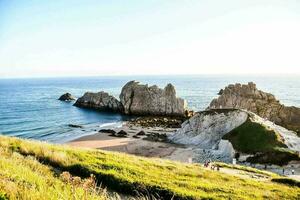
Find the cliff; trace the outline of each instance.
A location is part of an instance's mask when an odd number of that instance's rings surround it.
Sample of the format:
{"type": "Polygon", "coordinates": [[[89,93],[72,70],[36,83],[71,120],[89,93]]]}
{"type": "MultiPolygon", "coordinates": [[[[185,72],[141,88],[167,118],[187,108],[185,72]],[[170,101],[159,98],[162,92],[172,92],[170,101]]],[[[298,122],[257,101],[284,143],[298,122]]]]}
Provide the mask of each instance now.
{"type": "Polygon", "coordinates": [[[274,95],[258,90],[254,83],[250,82],[250,83],[243,85],[238,83],[229,85],[224,89],[220,90],[219,95],[221,95],[210,103],[209,109],[220,108],[238,108],[245,109],[249,111],[253,112],[260,116],[288,129],[295,131],[300,135],[300,108],[286,106],[282,104],[276,99],[274,95]]]}
{"type": "Polygon", "coordinates": [[[182,99],[176,97],[176,91],[173,85],[169,83],[163,90],[155,85],[153,86],[143,85],[138,82],[134,81],[130,81],[123,87],[120,96],[120,100],[124,108],[124,113],[134,115],[152,115],[175,116],[184,116],[186,109],[186,102],[182,99]]]}

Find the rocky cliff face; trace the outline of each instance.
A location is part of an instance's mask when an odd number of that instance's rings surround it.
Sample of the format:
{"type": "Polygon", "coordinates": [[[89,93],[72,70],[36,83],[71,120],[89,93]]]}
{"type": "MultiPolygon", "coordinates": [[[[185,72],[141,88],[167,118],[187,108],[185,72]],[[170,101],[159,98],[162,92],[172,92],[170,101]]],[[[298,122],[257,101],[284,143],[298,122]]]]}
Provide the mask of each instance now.
{"type": "Polygon", "coordinates": [[[74,105],[80,107],[91,108],[100,110],[104,111],[123,112],[124,109],[121,103],[114,97],[105,92],[100,92],[96,93],[86,92],[83,96],[76,101],[74,105]]]}
{"type": "Polygon", "coordinates": [[[242,124],[247,120],[248,116],[246,112],[238,110],[230,110],[226,111],[220,110],[212,110],[208,111],[204,111],[196,114],[191,118],[183,123],[178,131],[173,135],[169,137],[173,142],[181,144],[194,145],[199,147],[203,149],[214,149],[218,144],[224,135],[242,124]]]}
{"type": "Polygon", "coordinates": [[[195,147],[195,153],[198,154],[197,159],[200,162],[210,159],[215,160],[226,162],[231,162],[233,158],[235,152],[230,142],[226,140],[222,140],[222,137],[229,132],[242,124],[247,120],[248,116],[246,112],[239,110],[212,110],[208,111],[204,111],[196,114],[188,120],[183,123],[180,129],[174,134],[167,137],[173,142],[179,144],[191,145],[195,147]]]}
{"type": "MultiPolygon", "coordinates": [[[[300,137],[297,136],[295,132],[286,129],[258,116],[251,112],[245,110],[235,109],[213,109],[197,113],[192,117],[184,122],[181,126],[182,127],[175,132],[168,135],[168,139],[173,142],[178,144],[182,144],[192,148],[195,155],[195,161],[200,162],[209,160],[214,160],[226,162],[231,162],[236,150],[232,146],[237,145],[237,141],[224,139],[228,134],[232,134],[232,131],[241,130],[240,127],[248,127],[238,134],[242,134],[243,141],[240,144],[251,146],[253,141],[253,149],[252,153],[260,153],[260,146],[258,149],[256,143],[263,141],[268,145],[271,143],[277,147],[283,147],[296,152],[300,152],[300,137]],[[267,131],[266,132],[259,132],[259,128],[267,131]],[[257,132],[261,133],[258,137],[255,133],[257,132]]],[[[242,150],[240,151],[243,153],[247,153],[242,150]]],[[[275,149],[274,152],[276,154],[275,149]]]]}
{"type": "Polygon", "coordinates": [[[289,129],[293,130],[299,133],[300,127],[300,108],[294,107],[289,107],[285,106],[278,101],[272,94],[268,93],[262,91],[257,89],[254,83],[251,82],[246,85],[238,84],[232,84],[219,91],[219,97],[211,102],[209,107],[210,109],[219,108],[239,108],[248,110],[255,113],[260,116],[276,123],[277,124],[289,129]]]}
{"type": "Polygon", "coordinates": [[[184,100],[176,97],[176,92],[174,87],[172,84],[168,84],[164,89],[158,88],[156,85],[148,87],[148,85],[143,85],[138,82],[134,81],[130,81],[123,87],[120,96],[120,100],[123,106],[124,106],[124,110],[125,114],[140,115],[153,115],[176,116],[184,116],[186,109],[186,104],[184,100]]]}

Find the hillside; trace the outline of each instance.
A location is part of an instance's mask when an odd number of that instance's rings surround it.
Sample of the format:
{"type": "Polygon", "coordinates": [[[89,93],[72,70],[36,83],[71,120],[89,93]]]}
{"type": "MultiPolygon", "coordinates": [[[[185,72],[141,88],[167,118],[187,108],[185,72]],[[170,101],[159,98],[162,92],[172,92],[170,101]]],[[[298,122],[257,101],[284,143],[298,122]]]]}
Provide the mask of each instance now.
{"type": "Polygon", "coordinates": [[[76,149],[65,146],[55,145],[0,136],[0,198],[17,199],[72,199],[75,195],[77,199],[83,199],[83,195],[88,199],[104,199],[111,198],[104,190],[96,190],[93,185],[95,182],[115,191],[136,196],[138,194],[151,194],[160,198],[189,199],[259,199],[263,198],[272,199],[299,199],[300,188],[277,183],[273,182],[272,179],[277,178],[276,175],[256,170],[251,170],[244,168],[239,169],[244,174],[250,171],[258,176],[264,175],[266,178],[260,181],[249,177],[240,177],[206,169],[199,165],[195,164],[185,164],[166,160],[145,158],[118,153],[102,151],[82,149],[76,149]],[[82,177],[80,178],[70,178],[71,175],[82,177]],[[94,176],[90,177],[92,173],[94,176]]]}
{"type": "Polygon", "coordinates": [[[256,163],[269,164],[286,165],[289,161],[296,160],[300,160],[300,158],[297,152],[293,150],[293,146],[287,146],[287,142],[283,136],[283,132],[279,133],[272,127],[277,125],[268,124],[267,121],[257,120],[258,116],[250,113],[248,119],[244,123],[223,136],[223,139],[229,140],[232,144],[235,150],[242,153],[250,154],[255,155],[248,158],[247,161],[256,163]]]}
{"type": "Polygon", "coordinates": [[[245,110],[237,109],[212,109],[200,112],[199,112],[189,119],[185,121],[177,131],[173,134],[169,134],[168,138],[171,142],[193,148],[194,155],[193,160],[204,163],[207,160],[219,161],[229,163],[231,163],[236,153],[241,153],[244,155],[250,156],[246,161],[253,163],[273,164],[280,165],[285,165],[289,163],[289,161],[296,161],[300,160],[299,154],[300,150],[300,139],[295,132],[286,129],[268,120],[264,119],[253,113],[245,110]]]}

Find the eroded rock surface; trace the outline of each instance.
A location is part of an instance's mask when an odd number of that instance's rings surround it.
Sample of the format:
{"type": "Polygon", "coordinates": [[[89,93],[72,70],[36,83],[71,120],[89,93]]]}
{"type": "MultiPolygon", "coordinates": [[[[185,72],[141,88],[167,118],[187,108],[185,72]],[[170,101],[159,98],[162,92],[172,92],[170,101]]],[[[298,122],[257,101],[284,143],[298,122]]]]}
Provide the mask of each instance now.
{"type": "Polygon", "coordinates": [[[220,96],[212,101],[209,107],[210,109],[221,108],[238,108],[245,109],[249,111],[253,112],[262,117],[274,122],[279,125],[284,127],[296,131],[299,135],[300,125],[300,108],[294,107],[293,106],[289,107],[282,104],[271,94],[258,90],[254,83],[250,82],[250,83],[244,85],[240,84],[233,84],[229,85],[223,89],[219,92],[220,96]]]}
{"type": "Polygon", "coordinates": [[[248,113],[240,110],[210,110],[208,111],[204,111],[196,114],[188,120],[183,123],[180,129],[178,129],[176,133],[168,135],[168,139],[177,144],[182,144],[193,147],[196,156],[194,159],[198,162],[203,162],[210,159],[216,161],[231,162],[234,156],[235,152],[231,143],[226,140],[222,140],[222,137],[229,132],[244,123],[248,118],[248,113]]]}
{"type": "MultiPolygon", "coordinates": [[[[224,139],[225,135],[238,128],[245,123],[248,122],[255,124],[259,124],[270,131],[273,131],[275,135],[279,134],[278,140],[286,145],[286,148],[292,151],[300,152],[300,137],[297,136],[295,132],[286,129],[273,123],[266,119],[262,118],[254,113],[249,111],[238,109],[213,109],[197,113],[191,118],[183,123],[180,129],[173,133],[168,134],[168,139],[177,144],[182,144],[193,149],[194,155],[195,155],[193,159],[198,162],[203,162],[208,160],[228,162],[231,162],[236,151],[229,140],[224,139]]],[[[242,132],[251,138],[251,134],[242,132]]],[[[249,131],[256,131],[249,126],[249,131]]],[[[260,153],[258,149],[256,153],[260,153]]]]}
{"type": "Polygon", "coordinates": [[[123,87],[120,96],[120,100],[124,108],[124,113],[134,115],[152,115],[175,116],[184,116],[186,109],[186,102],[182,99],[176,97],[176,92],[174,87],[172,84],[168,84],[164,89],[162,89],[155,85],[153,86],[143,85],[138,82],[134,81],[130,81],[123,87]]]}
{"type": "Polygon", "coordinates": [[[74,105],[80,107],[91,108],[104,111],[123,112],[124,109],[123,108],[122,104],[114,97],[105,92],[102,91],[97,93],[87,92],[80,98],[76,101],[74,105]]]}
{"type": "Polygon", "coordinates": [[[194,145],[199,147],[203,149],[215,149],[221,139],[224,135],[242,124],[247,120],[248,116],[246,112],[239,110],[212,110],[208,111],[204,111],[196,114],[191,118],[183,123],[180,128],[175,134],[170,136],[169,139],[176,143],[190,145],[194,145]]]}

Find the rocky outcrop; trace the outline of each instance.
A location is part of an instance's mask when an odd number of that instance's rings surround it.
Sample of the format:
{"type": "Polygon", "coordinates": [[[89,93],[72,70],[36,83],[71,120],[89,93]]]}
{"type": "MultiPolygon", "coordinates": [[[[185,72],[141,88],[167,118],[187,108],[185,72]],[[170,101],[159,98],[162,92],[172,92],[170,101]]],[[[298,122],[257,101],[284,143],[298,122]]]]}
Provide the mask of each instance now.
{"type": "Polygon", "coordinates": [[[122,104],[114,97],[105,92],[102,91],[97,93],[87,92],[80,98],[76,101],[74,105],[80,107],[91,108],[103,111],[107,111],[120,112],[122,113],[124,109],[123,108],[122,104]]]}
{"type": "Polygon", "coordinates": [[[75,96],[74,98],[70,93],[66,93],[64,94],[61,96],[60,96],[58,100],[65,101],[71,101],[75,100],[75,96]]]}
{"type": "Polygon", "coordinates": [[[183,123],[180,129],[178,129],[175,133],[168,136],[168,139],[177,144],[182,144],[190,146],[194,146],[194,151],[196,155],[197,155],[195,159],[199,162],[203,162],[210,159],[216,161],[231,162],[234,156],[235,152],[231,143],[226,140],[222,140],[222,137],[229,132],[242,124],[247,120],[248,116],[246,112],[239,110],[210,110],[208,111],[204,111],[196,114],[188,120],[183,123]]]}
{"type": "Polygon", "coordinates": [[[120,96],[120,100],[124,108],[124,113],[132,115],[151,115],[174,116],[184,116],[186,109],[186,102],[182,99],[176,97],[176,92],[174,87],[172,84],[168,84],[163,90],[156,85],[148,87],[148,85],[143,85],[138,82],[134,81],[130,81],[123,87],[120,96]]]}
{"type": "Polygon", "coordinates": [[[209,111],[204,111],[196,114],[191,118],[183,123],[180,129],[179,128],[175,134],[169,136],[170,140],[176,143],[188,145],[193,145],[198,147],[202,149],[215,149],[224,135],[242,124],[247,120],[248,116],[246,112],[239,110],[211,110],[209,111]]]}
{"type": "Polygon", "coordinates": [[[279,125],[284,127],[296,131],[299,135],[300,125],[300,108],[295,107],[291,107],[285,106],[278,101],[272,94],[268,93],[262,91],[257,89],[254,83],[250,82],[250,83],[244,85],[240,84],[230,85],[219,91],[220,96],[216,99],[211,102],[209,107],[210,109],[219,108],[238,108],[245,109],[249,111],[253,112],[262,117],[274,122],[279,125]]]}
{"type": "MultiPolygon", "coordinates": [[[[173,133],[168,134],[168,139],[174,143],[186,145],[188,147],[192,148],[195,155],[195,161],[200,162],[207,161],[208,159],[226,162],[231,162],[236,151],[247,154],[266,153],[261,151],[261,147],[257,148],[257,144],[263,141],[268,145],[274,145],[274,152],[280,154],[280,151],[276,151],[276,148],[285,148],[289,150],[285,152],[300,152],[300,137],[297,136],[295,132],[288,130],[269,121],[249,111],[237,109],[213,109],[197,113],[182,124],[180,129],[173,133]],[[250,147],[253,143],[253,150],[241,148],[241,144],[250,147]],[[257,136],[256,132],[260,132],[260,136],[257,136]],[[239,141],[242,137],[243,141],[239,141]],[[236,138],[239,138],[238,142],[236,138]]],[[[270,158],[270,162],[276,162],[275,161],[270,158]]],[[[293,153],[295,156],[297,153],[293,153]]],[[[292,157],[287,159],[293,159],[292,157]]]]}

